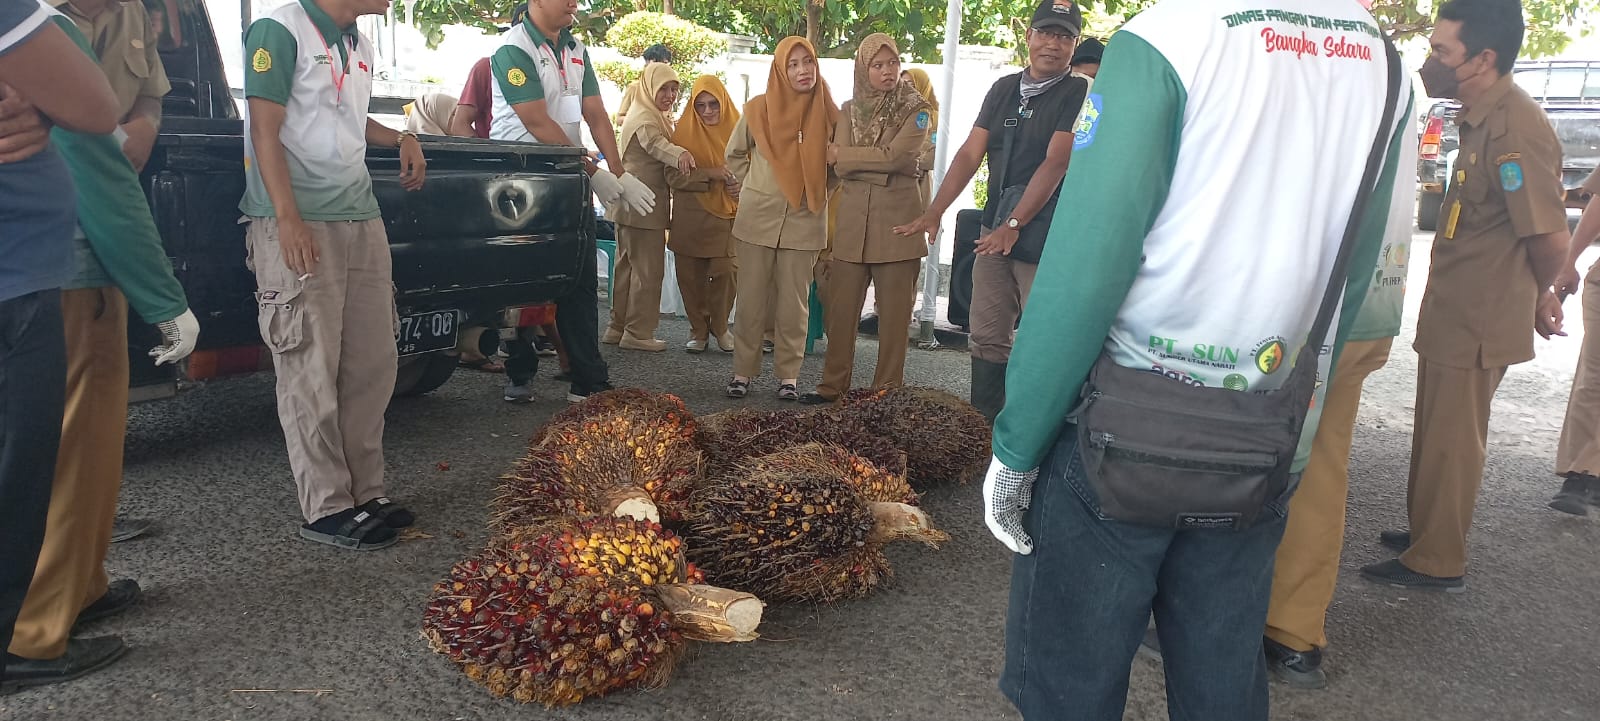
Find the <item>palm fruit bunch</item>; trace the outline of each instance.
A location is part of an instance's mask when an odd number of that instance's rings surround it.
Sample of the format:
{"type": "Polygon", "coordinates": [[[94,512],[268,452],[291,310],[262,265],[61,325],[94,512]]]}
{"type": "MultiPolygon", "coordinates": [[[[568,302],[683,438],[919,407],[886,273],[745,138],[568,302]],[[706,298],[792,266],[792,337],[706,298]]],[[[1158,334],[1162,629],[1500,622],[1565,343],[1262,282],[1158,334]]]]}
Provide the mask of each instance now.
{"type": "Polygon", "coordinates": [[[822,443],[842,447],[869,461],[880,471],[905,478],[907,470],[907,457],[891,440],[873,432],[856,420],[843,418],[835,409],[812,412],[773,411],[739,408],[703,417],[699,421],[712,475],[724,475],[741,462],[807,443],[822,443]]]}
{"type": "Polygon", "coordinates": [[[952,481],[965,483],[981,475],[988,465],[991,452],[991,428],[981,412],[965,401],[942,390],[919,387],[901,387],[874,391],[854,391],[844,396],[838,415],[884,435],[906,454],[909,480],[915,487],[924,488],[937,483],[952,481]]]}
{"type": "Polygon", "coordinates": [[[538,445],[552,428],[574,421],[582,421],[622,409],[638,412],[649,412],[663,418],[674,414],[679,417],[693,419],[684,402],[677,395],[654,392],[638,388],[620,388],[591,395],[578,403],[572,404],[553,415],[535,434],[529,446],[538,445]]]}
{"type": "Polygon", "coordinates": [[[902,499],[915,498],[903,481],[891,480],[866,460],[835,447],[809,443],[741,463],[732,474],[701,486],[691,495],[686,520],[688,554],[714,583],[756,594],[765,600],[821,603],[866,596],[893,573],[880,547],[893,540],[918,540],[935,546],[949,537],[933,528],[926,515],[902,499]]]}
{"type": "Polygon", "coordinates": [[[686,639],[729,642],[751,640],[760,619],[761,603],[751,596],[717,588],[690,584],[697,572],[681,560],[681,540],[653,522],[597,517],[584,521],[548,522],[539,528],[529,528],[452,567],[450,575],[437,584],[424,613],[423,634],[433,648],[460,666],[470,679],[487,687],[495,696],[559,707],[628,687],[657,687],[665,683],[684,652],[686,639]]]}
{"type": "Polygon", "coordinates": [[[696,422],[674,396],[653,395],[638,403],[624,402],[602,408],[595,407],[542,428],[539,438],[512,473],[504,477],[496,501],[495,523],[501,531],[547,516],[623,515],[659,522],[664,512],[669,520],[681,517],[681,505],[701,469],[703,457],[696,439],[696,422]]]}

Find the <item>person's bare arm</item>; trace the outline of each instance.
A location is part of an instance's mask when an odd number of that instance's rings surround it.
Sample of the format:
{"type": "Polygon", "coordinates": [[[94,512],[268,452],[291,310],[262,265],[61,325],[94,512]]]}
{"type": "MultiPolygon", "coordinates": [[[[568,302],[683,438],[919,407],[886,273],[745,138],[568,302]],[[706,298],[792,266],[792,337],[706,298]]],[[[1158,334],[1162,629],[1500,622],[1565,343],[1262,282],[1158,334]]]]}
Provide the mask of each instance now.
{"type": "Polygon", "coordinates": [[[286,114],[285,106],[264,98],[252,97],[247,100],[250,120],[250,138],[254,152],[254,161],[272,204],[278,226],[279,240],[286,266],[305,277],[312,274],[319,259],[319,249],[300,215],[288,169],[287,154],[280,137],[286,114]]]}
{"type": "Polygon", "coordinates": [[[1008,218],[995,218],[996,228],[978,241],[976,252],[987,255],[1008,254],[1018,238],[1020,231],[1009,227],[1008,220],[1015,217],[1021,226],[1026,226],[1051,198],[1066,173],[1075,139],[1072,132],[1056,131],[1052,136],[1044,159],[1030,180],[1016,206],[1008,218]]]}
{"type": "Polygon", "coordinates": [[[931,233],[938,228],[940,219],[960,194],[964,191],[982,163],[987,152],[989,131],[980,127],[973,127],[968,138],[956,152],[940,184],[939,191],[922,216],[910,223],[892,228],[898,235],[915,235],[921,233],[931,233]]]}
{"type": "Polygon", "coordinates": [[[1600,240],[1600,193],[1591,196],[1580,218],[1578,225],[1571,235],[1564,266],[1554,283],[1555,291],[1562,300],[1580,290],[1581,276],[1576,267],[1581,256],[1589,247],[1600,240]]]}
{"type": "Polygon", "coordinates": [[[603,101],[599,96],[583,97],[582,106],[583,118],[589,126],[595,142],[611,172],[619,177],[626,174],[621,162],[621,153],[617,146],[615,129],[605,109],[603,101]]]}
{"type": "Polygon", "coordinates": [[[475,106],[458,104],[452,112],[448,130],[451,135],[457,137],[476,137],[475,121],[477,116],[475,106]]]}
{"type": "Polygon", "coordinates": [[[160,98],[140,96],[129,113],[122,121],[120,126],[128,136],[123,145],[124,152],[137,171],[142,171],[152,152],[159,133],[162,110],[160,98]]]}
{"type": "Polygon", "coordinates": [[[75,132],[100,135],[112,133],[118,125],[118,103],[103,72],[93,58],[86,54],[59,28],[48,23],[31,37],[0,57],[0,82],[9,86],[31,103],[47,118],[57,125],[75,132]]]}
{"type": "Polygon", "coordinates": [[[400,175],[402,187],[408,191],[420,190],[425,180],[426,164],[418,139],[412,134],[403,134],[379,123],[368,117],[365,130],[365,138],[369,146],[398,147],[400,159],[400,175]]]}

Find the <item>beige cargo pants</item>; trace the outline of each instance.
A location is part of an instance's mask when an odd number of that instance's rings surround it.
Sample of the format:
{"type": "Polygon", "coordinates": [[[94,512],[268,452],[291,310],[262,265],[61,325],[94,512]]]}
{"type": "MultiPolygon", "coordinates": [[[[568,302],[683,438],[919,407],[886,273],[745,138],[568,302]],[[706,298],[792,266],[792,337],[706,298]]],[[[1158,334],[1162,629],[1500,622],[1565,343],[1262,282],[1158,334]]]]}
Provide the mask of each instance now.
{"type": "Polygon", "coordinates": [[[261,336],[273,355],[277,379],[278,411],[304,517],[310,522],[384,496],[383,416],[393,391],[397,367],[397,321],[389,244],[381,219],[361,221],[306,222],[321,256],[311,276],[303,281],[285,264],[274,218],[254,218],[247,229],[247,266],[256,274],[261,336]]]}

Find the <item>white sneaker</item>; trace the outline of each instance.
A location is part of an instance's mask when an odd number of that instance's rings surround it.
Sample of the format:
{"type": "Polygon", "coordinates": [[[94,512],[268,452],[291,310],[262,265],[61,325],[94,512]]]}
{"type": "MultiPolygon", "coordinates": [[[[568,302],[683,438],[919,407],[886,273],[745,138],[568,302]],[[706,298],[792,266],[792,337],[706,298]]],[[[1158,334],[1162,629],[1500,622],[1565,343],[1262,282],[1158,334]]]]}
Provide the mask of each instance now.
{"type": "Polygon", "coordinates": [[[697,354],[705,352],[708,347],[708,340],[690,339],[685,345],[687,352],[697,354]]]}

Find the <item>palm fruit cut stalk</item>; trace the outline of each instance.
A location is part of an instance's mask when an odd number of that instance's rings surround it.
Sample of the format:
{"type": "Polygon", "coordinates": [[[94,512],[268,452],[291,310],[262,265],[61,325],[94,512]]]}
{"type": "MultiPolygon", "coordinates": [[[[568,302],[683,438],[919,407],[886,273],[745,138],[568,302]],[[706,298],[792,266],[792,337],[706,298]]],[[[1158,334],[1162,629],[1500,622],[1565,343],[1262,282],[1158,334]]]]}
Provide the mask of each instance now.
{"type": "Polygon", "coordinates": [[[907,460],[904,452],[891,440],[875,432],[856,420],[843,418],[835,408],[811,412],[785,411],[768,411],[740,408],[702,417],[699,421],[711,475],[725,474],[744,461],[808,443],[826,443],[842,447],[870,461],[882,471],[905,478],[907,474],[907,460]]]}
{"type": "Polygon", "coordinates": [[[423,617],[423,634],[433,648],[459,665],[470,679],[485,686],[494,695],[552,706],[567,705],[624,688],[664,685],[683,654],[686,640],[729,642],[755,639],[762,611],[761,602],[748,594],[693,583],[700,575],[681,559],[681,540],[656,524],[628,519],[594,518],[583,522],[552,523],[504,541],[453,567],[449,576],[436,585],[423,617]]]}
{"type": "Polygon", "coordinates": [[[850,470],[866,461],[830,447],[812,443],[743,463],[732,475],[705,483],[691,496],[686,526],[688,554],[716,584],[753,593],[766,600],[822,603],[866,596],[893,573],[881,547],[892,541],[915,540],[935,547],[949,537],[934,528],[924,512],[901,499],[915,499],[908,489],[874,482],[875,475],[850,470]]]}
{"type": "Polygon", "coordinates": [[[877,391],[853,391],[844,396],[838,414],[842,418],[871,428],[887,437],[907,456],[909,483],[920,489],[951,481],[966,483],[981,475],[988,466],[991,452],[991,431],[987,421],[979,411],[964,400],[938,389],[915,387],[902,387],[877,391]]]}
{"type": "Polygon", "coordinates": [[[493,521],[497,532],[504,533],[546,517],[601,515],[620,515],[648,521],[673,520],[681,517],[683,502],[701,470],[703,456],[696,441],[694,419],[680,407],[623,405],[548,426],[541,432],[541,440],[503,480],[494,505],[493,521]]]}

